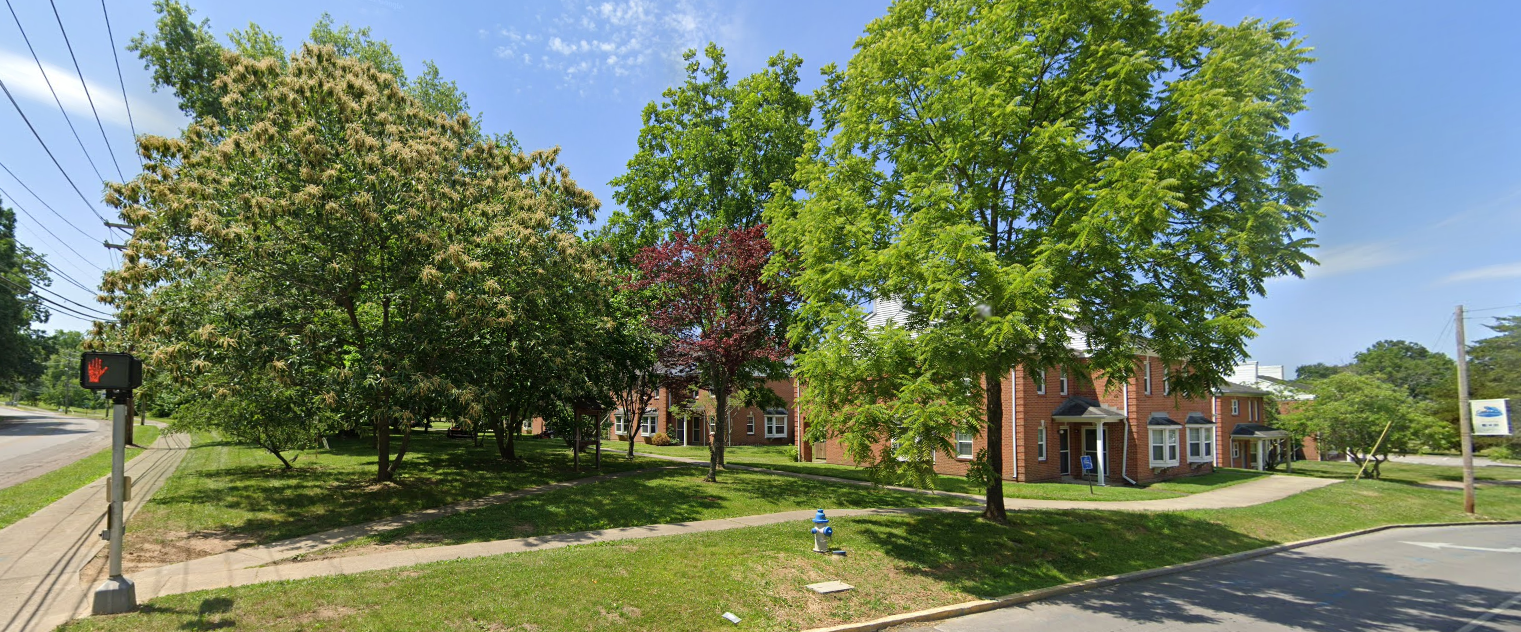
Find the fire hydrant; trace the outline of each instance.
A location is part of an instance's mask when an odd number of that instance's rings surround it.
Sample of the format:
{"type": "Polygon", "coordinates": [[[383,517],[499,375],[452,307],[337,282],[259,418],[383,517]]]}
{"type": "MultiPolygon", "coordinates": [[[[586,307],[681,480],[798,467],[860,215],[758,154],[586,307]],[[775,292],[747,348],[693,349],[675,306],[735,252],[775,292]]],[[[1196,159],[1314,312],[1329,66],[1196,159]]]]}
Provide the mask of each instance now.
{"type": "Polygon", "coordinates": [[[824,510],[818,509],[816,515],[811,521],[816,525],[810,530],[815,537],[815,541],[814,552],[823,553],[831,553],[828,542],[833,533],[832,527],[828,526],[829,520],[825,515],[824,510]]]}

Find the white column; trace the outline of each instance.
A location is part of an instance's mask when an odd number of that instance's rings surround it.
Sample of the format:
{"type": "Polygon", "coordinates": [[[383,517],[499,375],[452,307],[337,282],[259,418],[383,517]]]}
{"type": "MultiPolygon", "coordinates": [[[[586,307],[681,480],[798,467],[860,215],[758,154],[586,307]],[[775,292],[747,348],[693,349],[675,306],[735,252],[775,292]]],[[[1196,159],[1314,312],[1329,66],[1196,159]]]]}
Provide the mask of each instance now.
{"type": "Polygon", "coordinates": [[[1258,440],[1254,442],[1257,454],[1257,471],[1265,471],[1265,459],[1266,451],[1264,448],[1264,441],[1258,440]]]}
{"type": "Polygon", "coordinates": [[[1104,422],[1095,422],[1097,428],[1096,435],[1097,439],[1096,444],[1097,455],[1095,466],[1098,479],[1099,486],[1107,486],[1106,475],[1106,457],[1107,455],[1105,438],[1106,430],[1104,422]]]}

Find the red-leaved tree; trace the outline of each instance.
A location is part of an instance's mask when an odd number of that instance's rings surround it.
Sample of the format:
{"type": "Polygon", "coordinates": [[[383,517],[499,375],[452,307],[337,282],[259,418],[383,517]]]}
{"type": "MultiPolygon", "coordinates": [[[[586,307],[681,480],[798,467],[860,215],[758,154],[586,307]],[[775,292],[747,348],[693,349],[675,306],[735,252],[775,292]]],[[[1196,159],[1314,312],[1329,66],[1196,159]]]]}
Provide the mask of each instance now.
{"type": "Polygon", "coordinates": [[[654,297],[648,322],[666,341],[659,350],[660,362],[669,375],[692,376],[714,395],[718,418],[710,450],[710,470],[705,480],[714,482],[729,430],[727,414],[729,394],[752,385],[777,372],[791,353],[784,334],[795,296],[786,288],[765,279],[763,272],[772,251],[763,226],[739,229],[704,230],[694,235],[676,231],[670,240],[642,250],[633,259],[642,274],[632,287],[651,290],[654,297]]]}

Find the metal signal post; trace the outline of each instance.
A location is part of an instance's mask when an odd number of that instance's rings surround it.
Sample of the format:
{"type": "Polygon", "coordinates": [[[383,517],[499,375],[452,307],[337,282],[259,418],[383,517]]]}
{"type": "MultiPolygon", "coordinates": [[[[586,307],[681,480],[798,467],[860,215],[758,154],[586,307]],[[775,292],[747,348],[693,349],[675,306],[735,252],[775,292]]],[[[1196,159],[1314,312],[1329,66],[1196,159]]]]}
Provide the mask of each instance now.
{"type": "Polygon", "coordinates": [[[141,385],[142,362],[128,354],[87,352],[82,354],[80,362],[80,387],[92,390],[104,391],[113,404],[112,459],[111,477],[108,485],[109,503],[107,518],[107,529],[101,536],[109,541],[109,577],[94,591],[92,609],[93,614],[118,614],[136,609],[135,584],[122,575],[122,545],[124,534],[124,503],[130,495],[130,480],[125,477],[125,454],[126,436],[130,422],[127,416],[127,407],[132,398],[134,389],[141,385]]]}

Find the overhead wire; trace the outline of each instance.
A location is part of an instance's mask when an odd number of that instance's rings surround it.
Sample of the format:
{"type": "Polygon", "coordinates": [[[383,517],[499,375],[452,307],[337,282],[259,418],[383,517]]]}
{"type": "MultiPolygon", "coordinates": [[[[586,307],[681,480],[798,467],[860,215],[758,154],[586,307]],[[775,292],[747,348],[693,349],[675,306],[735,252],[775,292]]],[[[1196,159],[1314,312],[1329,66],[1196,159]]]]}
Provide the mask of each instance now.
{"type": "MultiPolygon", "coordinates": [[[[38,291],[45,292],[55,298],[69,304],[82,313],[93,314],[99,317],[111,318],[113,315],[101,310],[79,303],[60,294],[46,287],[32,285],[29,291],[34,293],[38,291]]],[[[13,288],[17,291],[22,291],[25,289],[16,286],[14,282],[11,282],[13,288]]]]}
{"type": "Polygon", "coordinates": [[[12,171],[4,163],[0,163],[0,170],[4,170],[8,174],[41,204],[61,220],[88,239],[94,240],[93,237],[63,216],[44,200],[12,171]]]}
{"type": "Polygon", "coordinates": [[[82,261],[94,268],[103,273],[104,270],[90,262],[88,258],[82,255],[64,240],[60,238],[21,205],[10,194],[0,187],[0,196],[8,200],[11,204],[39,226],[49,235],[53,237],[58,243],[71,252],[82,261]]]}
{"type": "Polygon", "coordinates": [[[114,34],[111,27],[105,0],[101,0],[102,11],[105,18],[108,34],[108,42],[111,47],[120,85],[122,89],[123,101],[129,121],[129,128],[133,137],[133,153],[139,161],[141,169],[144,165],[143,157],[137,150],[137,141],[138,135],[135,129],[135,124],[131,110],[117,51],[114,44],[114,34]]]}
{"type": "Polygon", "coordinates": [[[66,171],[32,124],[6,86],[3,80],[0,80],[0,89],[6,96],[50,158],[55,166],[69,183],[71,187],[90,211],[94,215],[104,224],[106,220],[104,216],[99,213],[66,171]]]}
{"type": "Polygon", "coordinates": [[[25,294],[29,294],[47,304],[52,308],[68,315],[85,320],[108,322],[116,322],[115,318],[103,318],[90,314],[82,313],[39,294],[34,291],[17,285],[4,277],[0,277],[0,282],[9,287],[15,292],[19,292],[25,294]]]}
{"type": "Polygon", "coordinates": [[[10,1],[6,0],[7,6],[39,70],[46,84],[67,124],[80,148],[99,180],[105,180],[87,149],[71,120],[41,62],[10,1]]]}
{"type": "Polygon", "coordinates": [[[49,0],[52,9],[72,60],[91,109],[108,150],[108,154],[118,173],[119,182],[125,182],[126,180],[117,161],[102,122],[100,118],[81,68],[73,50],[72,46],[54,0],[49,0]]]}

